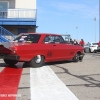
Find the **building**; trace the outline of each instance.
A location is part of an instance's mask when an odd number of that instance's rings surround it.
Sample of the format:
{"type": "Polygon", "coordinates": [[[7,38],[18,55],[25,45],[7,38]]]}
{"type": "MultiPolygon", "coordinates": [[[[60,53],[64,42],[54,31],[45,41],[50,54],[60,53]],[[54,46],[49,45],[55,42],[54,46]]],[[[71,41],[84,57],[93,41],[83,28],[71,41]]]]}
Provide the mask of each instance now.
{"type": "Polygon", "coordinates": [[[26,33],[27,32],[35,32],[36,30],[36,21],[37,17],[36,14],[37,16],[36,4],[36,0],[0,0],[0,37],[1,35],[4,36],[4,35],[7,36],[11,35],[11,33],[15,35],[17,35],[24,32],[26,33]],[[4,33],[4,30],[8,30],[6,31],[4,33]]]}

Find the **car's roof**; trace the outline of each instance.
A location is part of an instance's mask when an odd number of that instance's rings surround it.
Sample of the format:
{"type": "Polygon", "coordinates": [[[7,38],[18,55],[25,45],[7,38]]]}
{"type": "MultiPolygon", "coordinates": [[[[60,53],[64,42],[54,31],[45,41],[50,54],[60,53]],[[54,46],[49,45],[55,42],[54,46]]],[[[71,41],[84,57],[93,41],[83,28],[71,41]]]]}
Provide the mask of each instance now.
{"type": "Polygon", "coordinates": [[[19,33],[22,34],[36,34],[47,35],[61,35],[59,34],[48,33],[38,33],[35,32],[31,33],[19,33]]]}
{"type": "Polygon", "coordinates": [[[89,44],[94,45],[98,45],[98,43],[96,42],[92,42],[89,44]]]}
{"type": "Polygon", "coordinates": [[[96,42],[89,42],[92,43],[98,43],[96,42]]]}
{"type": "Polygon", "coordinates": [[[85,45],[85,46],[90,45],[98,45],[98,43],[96,42],[90,42],[86,44],[85,45]]]}
{"type": "Polygon", "coordinates": [[[97,42],[92,42],[89,44],[97,44],[97,42]]]}

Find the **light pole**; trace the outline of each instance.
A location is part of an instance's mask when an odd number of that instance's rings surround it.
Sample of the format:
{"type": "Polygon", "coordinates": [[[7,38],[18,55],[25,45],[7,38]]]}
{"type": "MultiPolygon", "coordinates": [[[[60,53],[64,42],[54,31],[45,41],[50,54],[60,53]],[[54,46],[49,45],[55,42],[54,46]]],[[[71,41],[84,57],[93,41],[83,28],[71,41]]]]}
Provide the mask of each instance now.
{"type": "Polygon", "coordinates": [[[96,41],[96,17],[94,18],[95,26],[95,43],[96,41]]]}
{"type": "Polygon", "coordinates": [[[78,39],[78,26],[76,27],[77,33],[77,41],[78,39]]]}
{"type": "MultiPolygon", "coordinates": [[[[100,40],[100,24],[99,26],[99,42],[100,40]]],[[[99,2],[99,12],[100,10],[100,0],[99,2]]],[[[99,25],[100,23],[100,15],[99,17],[99,25]]]]}

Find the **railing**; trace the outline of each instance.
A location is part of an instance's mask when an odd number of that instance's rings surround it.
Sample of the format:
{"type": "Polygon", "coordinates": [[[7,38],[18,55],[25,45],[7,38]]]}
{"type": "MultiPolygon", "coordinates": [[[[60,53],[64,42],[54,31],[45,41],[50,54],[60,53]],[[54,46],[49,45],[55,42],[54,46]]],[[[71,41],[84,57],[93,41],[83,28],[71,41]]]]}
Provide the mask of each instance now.
{"type": "Polygon", "coordinates": [[[5,9],[7,10],[3,9],[0,9],[0,18],[7,18],[11,19],[9,18],[13,19],[11,18],[18,19],[20,18],[25,19],[31,19],[32,21],[32,19],[36,20],[36,9],[5,9]]]}
{"type": "Polygon", "coordinates": [[[14,34],[7,30],[1,26],[0,27],[0,37],[1,41],[0,42],[3,41],[7,41],[5,42],[11,41],[15,38],[14,34]]]}
{"type": "Polygon", "coordinates": [[[5,37],[0,36],[0,44],[3,42],[11,42],[9,40],[4,38],[5,37]]]}

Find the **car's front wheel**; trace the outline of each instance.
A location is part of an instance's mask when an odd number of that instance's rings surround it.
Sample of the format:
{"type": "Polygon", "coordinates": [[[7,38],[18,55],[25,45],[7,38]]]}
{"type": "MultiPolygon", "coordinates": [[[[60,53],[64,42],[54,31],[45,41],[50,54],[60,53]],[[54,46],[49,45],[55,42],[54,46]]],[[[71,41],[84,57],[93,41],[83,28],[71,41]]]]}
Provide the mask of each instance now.
{"type": "Polygon", "coordinates": [[[30,67],[35,67],[33,68],[40,67],[43,65],[44,61],[44,56],[38,55],[34,57],[29,63],[30,67]]]}
{"type": "Polygon", "coordinates": [[[14,65],[18,63],[18,62],[19,61],[15,60],[4,59],[4,62],[9,65],[14,65]]]}
{"type": "Polygon", "coordinates": [[[73,59],[74,62],[78,62],[79,60],[80,55],[77,53],[76,54],[73,59]]]}

